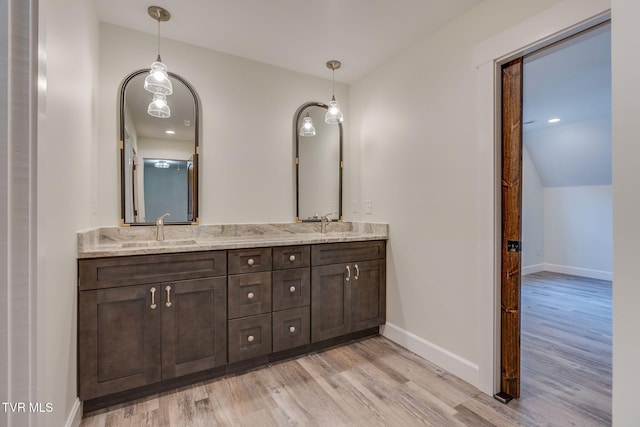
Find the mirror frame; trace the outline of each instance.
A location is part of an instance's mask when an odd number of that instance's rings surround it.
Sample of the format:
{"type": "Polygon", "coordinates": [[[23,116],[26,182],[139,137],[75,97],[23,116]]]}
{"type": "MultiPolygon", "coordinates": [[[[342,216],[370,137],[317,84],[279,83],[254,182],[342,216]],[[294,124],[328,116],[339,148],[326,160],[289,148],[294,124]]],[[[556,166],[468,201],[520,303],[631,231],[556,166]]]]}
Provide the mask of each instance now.
{"type": "MultiPolygon", "coordinates": [[[[312,101],[303,104],[298,108],[294,116],[293,125],[293,130],[295,141],[295,157],[296,195],[296,222],[316,222],[321,220],[319,219],[301,219],[300,216],[299,205],[300,183],[300,163],[299,159],[300,153],[300,148],[299,144],[300,140],[299,129],[299,124],[300,118],[306,109],[313,106],[320,107],[328,110],[328,105],[321,102],[312,101]]],[[[343,215],[342,208],[343,204],[343,170],[344,166],[343,155],[343,128],[342,123],[339,123],[339,175],[338,210],[338,221],[343,221],[343,215]]]]}
{"type": "MultiPolygon", "coordinates": [[[[168,75],[185,85],[193,97],[194,104],[195,126],[193,166],[194,171],[193,173],[194,179],[192,192],[188,195],[188,199],[191,198],[193,217],[193,221],[181,222],[172,222],[166,221],[164,225],[199,225],[199,161],[200,119],[200,103],[198,95],[192,86],[182,77],[172,72],[167,72],[168,75]]],[[[120,191],[121,213],[120,226],[142,226],[155,225],[155,222],[135,223],[129,223],[125,222],[126,217],[125,182],[125,154],[124,150],[125,132],[125,102],[126,88],[129,82],[134,78],[142,74],[149,73],[149,69],[140,69],[129,74],[121,83],[119,93],[119,138],[120,160],[120,191]]]]}

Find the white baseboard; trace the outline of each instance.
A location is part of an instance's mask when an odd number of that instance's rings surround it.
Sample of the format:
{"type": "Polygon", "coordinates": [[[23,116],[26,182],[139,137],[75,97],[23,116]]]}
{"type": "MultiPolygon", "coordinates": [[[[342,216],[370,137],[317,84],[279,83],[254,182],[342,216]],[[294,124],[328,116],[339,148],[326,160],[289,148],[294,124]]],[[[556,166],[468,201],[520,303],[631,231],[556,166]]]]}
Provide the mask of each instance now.
{"type": "Polygon", "coordinates": [[[66,424],[65,422],[65,427],[79,427],[81,423],[82,415],[83,412],[82,407],[82,402],[77,397],[69,415],[66,424]]]}
{"type": "Polygon", "coordinates": [[[536,265],[524,266],[522,268],[522,275],[532,274],[535,273],[545,271],[544,266],[544,264],[534,264],[536,265]]]}
{"type": "Polygon", "coordinates": [[[544,263],[529,267],[522,267],[522,274],[526,274],[535,273],[539,271],[549,271],[553,273],[570,274],[574,276],[587,277],[591,279],[609,280],[613,280],[613,273],[610,271],[592,270],[585,268],[572,267],[565,265],[552,264],[544,263]],[[525,269],[533,268],[533,267],[543,266],[541,270],[525,272],[525,269]]]}
{"type": "Polygon", "coordinates": [[[478,365],[471,362],[408,331],[402,329],[390,323],[387,323],[380,328],[381,335],[417,354],[423,358],[458,377],[477,387],[479,386],[479,369],[478,365]]]}

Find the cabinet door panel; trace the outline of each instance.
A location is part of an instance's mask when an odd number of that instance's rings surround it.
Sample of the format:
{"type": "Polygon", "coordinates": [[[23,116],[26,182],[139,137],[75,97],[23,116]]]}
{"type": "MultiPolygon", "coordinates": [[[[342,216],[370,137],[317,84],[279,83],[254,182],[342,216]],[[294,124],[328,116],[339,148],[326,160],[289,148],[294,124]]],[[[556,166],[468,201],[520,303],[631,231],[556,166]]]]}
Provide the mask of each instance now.
{"type": "Polygon", "coordinates": [[[367,261],[354,263],[353,268],[355,274],[351,283],[352,303],[352,324],[351,331],[357,331],[366,329],[377,326],[384,323],[385,319],[386,294],[385,277],[386,266],[384,261],[367,261]]]}
{"type": "Polygon", "coordinates": [[[273,247],[273,269],[275,270],[308,267],[310,266],[310,247],[307,245],[303,246],[273,247]]]}
{"type": "Polygon", "coordinates": [[[160,362],[160,320],[161,312],[158,286],[147,285],[115,289],[79,292],[78,340],[80,399],[85,400],[157,382],[161,379],[160,362]],[[151,290],[155,290],[155,310],[152,306],[151,290]]]}
{"type": "Polygon", "coordinates": [[[162,326],[162,378],[167,379],[201,371],[224,365],[226,361],[226,278],[209,278],[161,284],[163,309],[162,326]],[[169,295],[171,304],[167,306],[169,301],[166,289],[167,285],[171,288],[169,295]]]}
{"type": "Polygon", "coordinates": [[[348,286],[346,264],[337,264],[312,268],[312,295],[311,299],[312,309],[312,342],[317,342],[349,333],[351,316],[350,314],[351,298],[348,286]]]}
{"type": "Polygon", "coordinates": [[[276,352],[293,348],[308,344],[310,341],[310,330],[309,307],[307,306],[272,313],[273,321],[273,351],[276,352]]]}

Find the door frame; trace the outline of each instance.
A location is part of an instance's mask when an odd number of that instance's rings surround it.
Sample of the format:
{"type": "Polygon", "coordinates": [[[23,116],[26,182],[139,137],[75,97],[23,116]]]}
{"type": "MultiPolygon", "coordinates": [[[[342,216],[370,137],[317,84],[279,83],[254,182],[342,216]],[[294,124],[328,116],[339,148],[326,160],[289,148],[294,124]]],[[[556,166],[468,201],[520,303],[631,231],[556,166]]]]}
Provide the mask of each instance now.
{"type": "Polygon", "coordinates": [[[501,376],[500,363],[501,335],[500,331],[501,263],[501,132],[501,65],[610,19],[610,0],[565,0],[476,46],[473,62],[477,70],[477,90],[476,94],[478,171],[476,187],[476,200],[478,208],[477,223],[477,275],[478,279],[477,298],[478,376],[476,384],[484,393],[491,395],[499,393],[501,376]]]}

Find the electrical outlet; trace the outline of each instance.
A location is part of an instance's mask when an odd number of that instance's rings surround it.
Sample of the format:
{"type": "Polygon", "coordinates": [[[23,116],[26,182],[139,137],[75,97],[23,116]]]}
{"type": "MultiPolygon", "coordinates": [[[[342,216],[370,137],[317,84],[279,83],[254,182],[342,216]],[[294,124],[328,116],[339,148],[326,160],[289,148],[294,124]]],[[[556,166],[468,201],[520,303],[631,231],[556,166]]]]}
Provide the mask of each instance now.
{"type": "Polygon", "coordinates": [[[365,203],[365,213],[369,215],[371,215],[373,212],[373,207],[372,200],[366,200],[365,203]]]}

